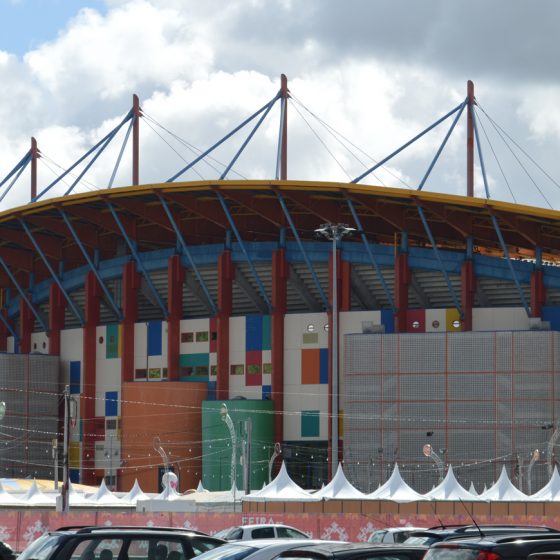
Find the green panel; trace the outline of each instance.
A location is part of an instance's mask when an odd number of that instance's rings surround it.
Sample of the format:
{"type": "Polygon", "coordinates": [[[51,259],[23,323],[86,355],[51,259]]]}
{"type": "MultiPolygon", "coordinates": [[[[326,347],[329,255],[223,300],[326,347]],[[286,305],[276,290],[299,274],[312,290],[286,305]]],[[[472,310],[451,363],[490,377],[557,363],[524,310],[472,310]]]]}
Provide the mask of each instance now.
{"type": "Polygon", "coordinates": [[[231,489],[231,439],[229,431],[220,412],[222,402],[226,404],[236,432],[238,450],[237,455],[236,480],[238,489],[243,489],[243,469],[239,462],[241,450],[241,442],[244,437],[243,424],[246,419],[251,418],[252,422],[252,450],[251,457],[252,465],[251,486],[253,490],[261,489],[264,482],[268,483],[268,462],[274,450],[274,402],[267,400],[228,400],[230,401],[203,401],[202,408],[203,474],[202,479],[203,487],[211,491],[226,490],[231,489]]]}
{"type": "Polygon", "coordinates": [[[271,350],[271,315],[266,315],[262,317],[262,350],[271,350]]]}
{"type": "Polygon", "coordinates": [[[192,354],[180,354],[180,358],[179,363],[180,367],[185,367],[192,366],[190,367],[203,366],[209,367],[209,353],[194,353],[192,354]]]}
{"type": "Polygon", "coordinates": [[[111,359],[119,357],[119,324],[110,324],[106,326],[106,338],[105,342],[106,352],[106,359],[111,359]]]}
{"type": "Polygon", "coordinates": [[[319,411],[301,411],[301,437],[319,437],[320,433],[319,415],[319,411]]]}

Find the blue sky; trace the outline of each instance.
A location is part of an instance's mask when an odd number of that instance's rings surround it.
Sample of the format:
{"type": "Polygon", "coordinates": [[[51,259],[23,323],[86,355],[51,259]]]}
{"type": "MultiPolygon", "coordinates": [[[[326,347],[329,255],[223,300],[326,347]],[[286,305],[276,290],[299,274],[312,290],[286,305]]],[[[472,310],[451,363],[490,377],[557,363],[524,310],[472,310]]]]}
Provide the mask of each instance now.
{"type": "Polygon", "coordinates": [[[20,56],[33,49],[42,43],[55,39],[59,31],[64,29],[69,20],[76,15],[81,8],[90,7],[102,13],[106,11],[105,1],[99,0],[0,0],[0,49],[20,56]]]}

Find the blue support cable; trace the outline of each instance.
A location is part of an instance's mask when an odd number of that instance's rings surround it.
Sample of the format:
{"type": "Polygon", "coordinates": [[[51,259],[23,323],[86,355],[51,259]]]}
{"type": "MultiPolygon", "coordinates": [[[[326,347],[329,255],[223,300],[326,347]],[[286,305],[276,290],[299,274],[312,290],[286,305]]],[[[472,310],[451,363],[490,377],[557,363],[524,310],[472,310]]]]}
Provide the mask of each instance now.
{"type": "Polygon", "coordinates": [[[272,306],[269,299],[263,284],[255,268],[251,258],[246,249],[242,238],[238,230],[224,198],[219,190],[215,190],[215,192],[233,231],[244,255],[248,263],[252,273],[257,283],[259,289],[270,313],[272,310],[272,306]]]}
{"type": "Polygon", "coordinates": [[[248,136],[245,140],[240,148],[233,158],[231,162],[229,163],[220,177],[220,180],[224,180],[231,168],[235,163],[258,129],[270,111],[280,95],[279,93],[268,105],[266,109],[259,119],[254,127],[248,136]]]}
{"type": "Polygon", "coordinates": [[[511,274],[522,303],[528,317],[532,316],[531,315],[530,307],[527,302],[522,288],[514,269],[509,254],[508,250],[502,235],[501,230],[495,216],[491,214],[492,221],[505,257],[511,274]]]}
{"type": "Polygon", "coordinates": [[[0,265],[4,270],[16,288],[21,297],[26,303],[41,326],[46,333],[48,333],[48,329],[46,324],[43,319],[30,300],[27,296],[24,289],[20,286],[15,277],[1,256],[0,257],[0,265]]]}
{"type": "Polygon", "coordinates": [[[189,264],[193,270],[198,281],[205,295],[207,300],[211,307],[213,315],[217,315],[218,310],[201,275],[199,270],[184,239],[183,235],[181,233],[164,198],[158,193],[157,195],[162,205],[175,232],[178,241],[181,246],[183,252],[187,257],[189,264]]]}
{"type": "Polygon", "coordinates": [[[108,188],[112,188],[113,183],[118,169],[120,165],[121,160],[131,132],[134,124],[139,117],[136,115],[134,115],[130,123],[128,128],[120,150],[116,163],[109,181],[108,188]]]}
{"type": "Polygon", "coordinates": [[[443,274],[449,291],[452,297],[454,304],[460,315],[460,318],[463,319],[464,315],[461,305],[458,299],[447,272],[443,264],[432,233],[421,206],[417,202],[417,208],[426,233],[428,236],[442,273],[443,274]]]}
{"type": "Polygon", "coordinates": [[[124,124],[123,122],[118,128],[114,129],[106,140],[99,148],[97,152],[94,156],[88,163],[72,184],[63,195],[66,196],[70,194],[78,183],[104,151],[124,124]]]}
{"type": "Polygon", "coordinates": [[[486,196],[489,200],[490,196],[489,187],[488,185],[484,162],[478,130],[476,114],[474,110],[474,105],[471,105],[470,109],[471,109],[472,118],[474,131],[476,140],[477,150],[481,167],[486,196]]]}
{"type": "Polygon", "coordinates": [[[15,176],[6,189],[2,194],[0,197],[0,202],[4,201],[3,200],[10,191],[23,172],[26,168],[28,164],[31,160],[31,155],[29,155],[29,157],[25,163],[20,167],[15,176]]]}
{"type": "Polygon", "coordinates": [[[280,173],[282,153],[282,149],[284,126],[284,117],[286,110],[287,101],[288,101],[287,97],[281,97],[281,104],[280,123],[278,139],[277,157],[275,178],[277,181],[280,177],[280,173]]]}
{"type": "Polygon", "coordinates": [[[3,323],[14,339],[15,344],[19,344],[20,338],[19,336],[13,328],[12,326],[4,315],[4,314],[0,312],[0,321],[3,323]]]}
{"type": "Polygon", "coordinates": [[[467,99],[462,104],[460,109],[454,119],[451,126],[430,165],[419,185],[417,190],[422,190],[423,187],[435,165],[455,127],[464,109],[467,104],[467,99]]]}
{"type": "MultiPolygon", "coordinates": [[[[509,269],[523,306],[526,312],[527,316],[531,317],[531,312],[530,307],[527,302],[522,288],[510,258],[509,253],[500,228],[496,218],[492,212],[490,211],[492,222],[497,235],[509,269]]],[[[477,148],[486,195],[489,200],[490,196],[487,178],[481,147],[477,124],[477,118],[474,110],[474,106],[471,106],[473,126],[475,134],[477,148]]]]}
{"type": "Polygon", "coordinates": [[[325,310],[329,310],[330,306],[328,299],[322,287],[312,264],[306,252],[296,228],[283,197],[279,191],[275,191],[283,211],[289,223],[300,250],[315,283],[317,287],[323,303],[325,310]]]}
{"type": "Polygon", "coordinates": [[[108,138],[113,136],[128,120],[132,118],[133,114],[132,109],[118,125],[89,150],[73,164],[51,183],[32,200],[33,203],[38,200],[69,173],[86,158],[104,143],[106,142],[108,138]]]}
{"type": "Polygon", "coordinates": [[[18,221],[19,221],[28,237],[54,280],[60,289],[71,308],[74,314],[80,323],[80,326],[83,327],[85,323],[82,314],[64,287],[60,279],[50,264],[46,256],[38,244],[25,221],[23,221],[20,217],[18,221]]]}
{"type": "Polygon", "coordinates": [[[30,149],[23,157],[5,177],[0,182],[0,188],[16,173],[20,170],[22,166],[26,166],[31,160],[32,157],[30,149]]]}
{"type": "Polygon", "coordinates": [[[119,322],[122,322],[123,316],[121,309],[117,305],[111,293],[107,287],[80,239],[65,212],[60,207],[58,210],[76,243],[80,249],[89,266],[91,271],[92,271],[115,313],[119,322]]]}
{"type": "Polygon", "coordinates": [[[371,247],[363,230],[362,224],[356,211],[353,203],[351,199],[347,198],[347,203],[353,217],[370,260],[382,285],[385,294],[390,304],[393,313],[397,312],[393,297],[388,287],[380,267],[375,256],[374,252],[371,247]]]}
{"type": "MultiPolygon", "coordinates": [[[[237,132],[257,116],[268,108],[270,101],[236,127],[225,136],[205,151],[165,182],[172,182],[183,174],[197,163],[200,161],[237,132]]],[[[278,98],[278,93],[274,98],[274,100],[278,98]]]]}
{"type": "Polygon", "coordinates": [[[165,320],[168,316],[168,311],[164,304],[151,279],[134,244],[131,241],[123,225],[110,201],[105,200],[106,204],[111,212],[115,221],[132,253],[134,259],[138,266],[158,304],[163,313],[165,320]]]}
{"type": "Polygon", "coordinates": [[[362,179],[374,171],[420,138],[456,112],[464,105],[464,101],[455,108],[413,138],[369,169],[350,182],[353,183],[358,183],[362,179]]]}

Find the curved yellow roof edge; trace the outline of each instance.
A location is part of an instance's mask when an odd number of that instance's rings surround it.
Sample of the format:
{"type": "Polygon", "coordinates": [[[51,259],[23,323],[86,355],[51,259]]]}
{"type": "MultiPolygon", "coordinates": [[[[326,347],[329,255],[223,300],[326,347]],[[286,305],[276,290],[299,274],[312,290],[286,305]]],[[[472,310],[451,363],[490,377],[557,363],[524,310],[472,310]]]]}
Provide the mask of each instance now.
{"type": "Polygon", "coordinates": [[[204,190],[211,190],[213,186],[225,190],[251,189],[268,191],[275,187],[279,187],[283,190],[305,191],[311,189],[318,189],[328,191],[345,191],[358,194],[373,195],[384,198],[401,199],[409,199],[458,206],[475,210],[488,209],[556,221],[560,220],[560,211],[494,200],[433,192],[362,184],[314,181],[282,180],[207,180],[197,181],[166,183],[156,183],[107,189],[53,198],[31,203],[0,212],[0,221],[5,221],[12,215],[28,215],[61,206],[65,207],[127,195],[139,195],[146,193],[173,191],[188,192],[204,190]]]}

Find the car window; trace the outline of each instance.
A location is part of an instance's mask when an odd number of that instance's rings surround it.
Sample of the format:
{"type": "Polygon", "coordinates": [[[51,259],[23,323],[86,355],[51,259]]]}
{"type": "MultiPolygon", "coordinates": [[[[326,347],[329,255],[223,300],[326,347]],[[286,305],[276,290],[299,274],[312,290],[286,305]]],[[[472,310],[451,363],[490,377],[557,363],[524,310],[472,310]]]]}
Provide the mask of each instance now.
{"type": "Polygon", "coordinates": [[[379,543],[383,542],[384,537],[387,532],[388,531],[381,530],[377,530],[379,531],[376,531],[370,536],[369,541],[371,543],[379,543]]]}
{"type": "Polygon", "coordinates": [[[238,540],[242,539],[243,535],[243,529],[237,527],[233,527],[225,531],[221,531],[213,536],[227,540],[238,540]]]}
{"type": "Polygon", "coordinates": [[[404,542],[409,536],[409,532],[407,531],[398,531],[393,533],[393,539],[395,543],[404,543],[404,542]]]}
{"type": "Polygon", "coordinates": [[[410,545],[430,545],[437,541],[442,540],[436,537],[426,536],[409,536],[404,542],[405,544],[410,545]]]}
{"type": "MultiPolygon", "coordinates": [[[[120,560],[185,560],[192,557],[190,550],[185,550],[182,544],[179,540],[172,540],[140,537],[142,538],[133,538],[129,541],[126,552],[120,560]]],[[[112,560],[117,560],[116,555],[112,560]]]]}
{"type": "Polygon", "coordinates": [[[44,534],[25,548],[25,550],[17,557],[26,560],[32,558],[38,560],[44,560],[48,558],[55,548],[57,548],[61,542],[62,538],[60,535],[54,535],[44,534]]]}
{"type": "Polygon", "coordinates": [[[199,538],[195,538],[190,541],[195,557],[203,553],[211,550],[215,548],[221,544],[220,542],[208,539],[199,538]]]}
{"type": "Polygon", "coordinates": [[[122,539],[104,538],[79,539],[71,555],[71,560],[115,560],[118,558],[124,542],[122,539]]]}
{"type": "Polygon", "coordinates": [[[307,538],[308,536],[304,533],[295,529],[287,527],[277,527],[277,536],[281,538],[307,538]]]}
{"type": "Polygon", "coordinates": [[[450,548],[433,548],[429,549],[424,557],[424,560],[475,560],[481,551],[479,549],[461,548],[456,547],[450,548]]]}
{"type": "Polygon", "coordinates": [[[274,529],[273,527],[261,527],[252,530],[251,534],[251,538],[256,539],[275,538],[274,529]]]}
{"type": "Polygon", "coordinates": [[[218,546],[212,550],[205,552],[203,556],[200,557],[200,560],[242,560],[259,549],[249,546],[241,545],[236,543],[236,544],[218,546]]]}

